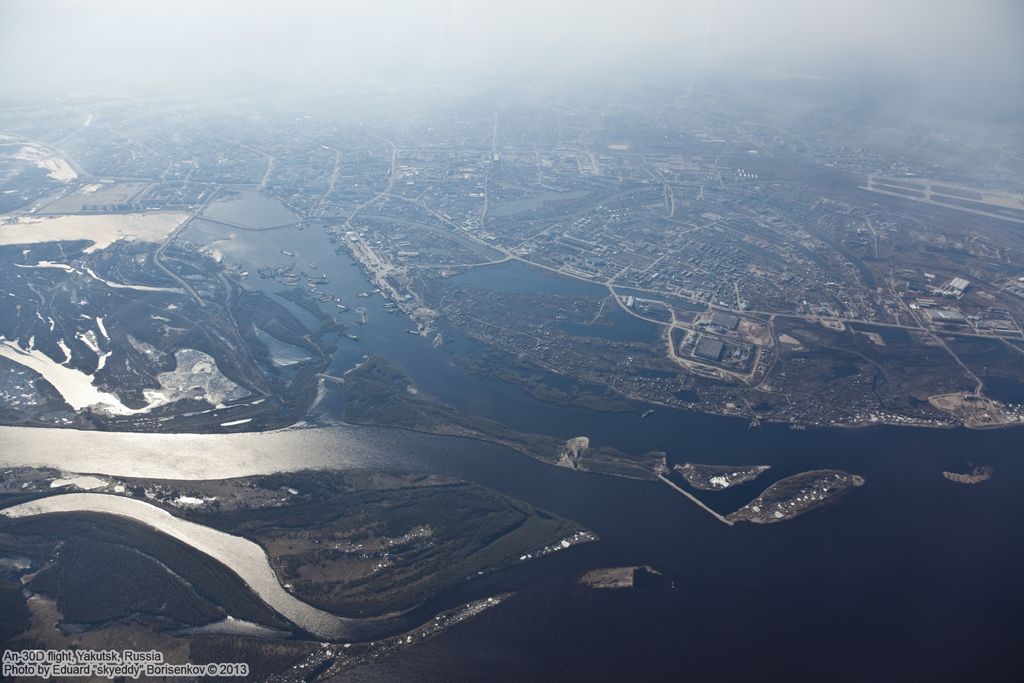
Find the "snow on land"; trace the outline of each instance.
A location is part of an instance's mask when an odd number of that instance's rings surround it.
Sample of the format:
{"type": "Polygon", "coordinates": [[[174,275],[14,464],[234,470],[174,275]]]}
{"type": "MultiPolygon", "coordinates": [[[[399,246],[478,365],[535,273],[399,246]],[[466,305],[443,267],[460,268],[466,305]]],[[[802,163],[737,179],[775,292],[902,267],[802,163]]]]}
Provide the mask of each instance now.
{"type": "Polygon", "coordinates": [[[143,394],[151,408],[186,398],[197,398],[204,399],[212,405],[219,406],[226,402],[242,398],[250,394],[247,390],[233,382],[221,373],[213,357],[194,349],[180,349],[175,353],[176,365],[175,370],[158,374],[157,379],[160,384],[160,389],[144,389],[143,394]]]}
{"type": "Polygon", "coordinates": [[[40,321],[49,326],[49,331],[53,332],[55,327],[55,323],[53,319],[49,317],[44,317],[40,312],[36,311],[36,316],[40,321]]]}
{"type": "Polygon", "coordinates": [[[91,350],[98,355],[102,353],[95,334],[92,330],[89,330],[84,333],[77,333],[76,337],[86,345],[91,350]]]}
{"type": "MultiPolygon", "coordinates": [[[[65,364],[69,362],[72,357],[72,353],[70,348],[67,344],[63,338],[61,338],[56,342],[61,349],[65,356],[65,359],[60,364],[65,364]]],[[[32,350],[33,345],[30,340],[29,350],[32,350]]]]}
{"type": "Polygon", "coordinates": [[[107,485],[107,481],[94,476],[82,475],[73,476],[67,475],[62,475],[62,477],[53,480],[50,484],[50,488],[59,488],[71,486],[84,490],[91,490],[103,487],[107,485]]]}
{"type": "Polygon", "coordinates": [[[15,343],[0,336],[0,356],[7,358],[37,372],[58,391],[67,403],[75,410],[80,410],[90,406],[97,406],[112,414],[125,415],[146,411],[127,407],[114,395],[100,390],[92,384],[93,376],[76,369],[68,367],[54,361],[37,349],[24,350],[15,343]]]}
{"type": "Polygon", "coordinates": [[[108,358],[112,355],[112,351],[102,351],[98,343],[98,340],[95,331],[89,330],[84,333],[79,333],[75,336],[86,345],[91,350],[96,354],[98,359],[97,372],[103,368],[108,358]]]}
{"type": "Polygon", "coordinates": [[[234,426],[238,425],[245,424],[252,421],[252,418],[245,418],[242,419],[221,423],[220,426],[225,427],[234,426]]]}
{"type": "MultiPolygon", "coordinates": [[[[181,293],[180,288],[116,283],[105,279],[100,276],[87,265],[82,268],[87,275],[111,288],[124,289],[130,289],[140,291],[166,292],[181,293]]],[[[41,261],[35,264],[13,264],[15,267],[32,269],[37,268],[44,268],[59,269],[71,273],[77,273],[82,272],[67,264],[45,261],[41,261]]],[[[2,231],[0,231],[0,238],[2,238],[2,231]]]]}
{"type": "Polygon", "coordinates": [[[68,272],[76,272],[74,268],[69,265],[47,261],[41,261],[36,264],[31,265],[19,264],[12,264],[16,267],[21,268],[44,268],[59,269],[68,272]]]}
{"type": "MultiPolygon", "coordinates": [[[[176,370],[159,374],[160,390],[147,389],[143,391],[148,405],[136,409],[124,405],[116,395],[102,391],[93,385],[94,376],[56,362],[32,346],[27,350],[0,336],[0,355],[37,372],[58,391],[67,403],[77,411],[91,406],[113,415],[131,415],[145,413],[157,407],[186,398],[203,399],[218,407],[228,401],[244,398],[249,392],[222,374],[211,356],[193,349],[181,349],[176,354],[176,370]]],[[[99,367],[103,367],[110,352],[99,357],[99,367]]],[[[60,341],[61,346],[70,361],[70,350],[60,341]]],[[[95,334],[90,331],[91,341],[95,344],[95,334]]]]}
{"type": "Polygon", "coordinates": [[[79,177],[64,158],[37,145],[25,144],[17,152],[12,155],[15,159],[32,162],[39,168],[46,170],[49,177],[62,182],[68,182],[79,177]]]}
{"type": "Polygon", "coordinates": [[[118,283],[107,280],[98,275],[90,268],[86,266],[84,270],[90,277],[112,288],[121,289],[130,289],[140,291],[167,292],[181,293],[182,289],[171,287],[161,287],[144,285],[126,284],[118,283]]]}
{"type": "Polygon", "coordinates": [[[31,244],[56,241],[88,240],[94,243],[84,251],[90,253],[109,246],[119,239],[138,239],[144,241],[156,242],[163,239],[188,218],[188,213],[173,211],[95,215],[19,216],[0,224],[0,245],[31,244]]]}

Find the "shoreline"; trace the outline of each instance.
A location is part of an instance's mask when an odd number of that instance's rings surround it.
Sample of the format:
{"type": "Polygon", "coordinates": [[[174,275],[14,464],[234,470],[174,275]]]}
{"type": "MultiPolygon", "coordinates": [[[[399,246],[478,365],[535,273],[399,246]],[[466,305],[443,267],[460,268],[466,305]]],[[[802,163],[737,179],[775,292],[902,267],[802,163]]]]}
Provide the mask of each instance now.
{"type": "Polygon", "coordinates": [[[425,616],[414,616],[424,605],[417,605],[397,613],[368,617],[344,617],[311,605],[287,591],[273,569],[265,549],[254,541],[185,519],[148,502],[120,495],[100,493],[76,492],[48,496],[0,509],[0,518],[23,519],[41,515],[85,512],[127,519],[181,542],[222,565],[232,572],[270,608],[309,635],[335,642],[366,642],[384,640],[429,627],[445,615],[464,610],[481,601],[493,602],[498,596],[478,599],[425,616]]]}

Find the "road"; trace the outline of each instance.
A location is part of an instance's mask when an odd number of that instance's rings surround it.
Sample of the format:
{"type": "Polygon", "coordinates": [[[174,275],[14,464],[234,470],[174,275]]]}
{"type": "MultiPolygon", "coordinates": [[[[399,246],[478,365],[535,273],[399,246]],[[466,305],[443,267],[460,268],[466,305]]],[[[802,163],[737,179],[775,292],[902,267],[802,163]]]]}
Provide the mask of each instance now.
{"type": "Polygon", "coordinates": [[[163,264],[161,258],[167,248],[180,234],[186,230],[193,220],[200,217],[200,215],[219,194],[219,190],[215,190],[210,193],[202,204],[194,210],[190,217],[183,222],[163,241],[154,253],[154,262],[157,267],[181,286],[200,306],[205,308],[207,304],[190,285],[163,264]]]}
{"type": "Polygon", "coordinates": [[[659,479],[668,485],[674,490],[685,496],[699,507],[707,512],[720,522],[729,526],[733,526],[734,522],[715,511],[710,508],[693,495],[673,482],[663,475],[658,475],[659,479]]]}

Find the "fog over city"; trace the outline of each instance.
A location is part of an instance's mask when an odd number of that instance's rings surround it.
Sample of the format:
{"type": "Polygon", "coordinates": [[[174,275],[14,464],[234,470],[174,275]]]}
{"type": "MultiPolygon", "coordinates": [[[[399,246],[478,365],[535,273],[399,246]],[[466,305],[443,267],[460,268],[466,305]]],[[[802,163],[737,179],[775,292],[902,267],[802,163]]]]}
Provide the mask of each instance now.
{"type": "Polygon", "coordinates": [[[478,3],[465,0],[354,2],[179,1],[135,2],[104,0],[89,3],[0,1],[0,79],[5,95],[64,95],[96,88],[133,93],[205,92],[292,83],[380,79],[397,83],[474,79],[484,83],[534,79],[678,84],[696,73],[712,72],[760,78],[829,78],[930,96],[962,93],[1003,109],[1023,90],[1024,5],[1012,0],[887,2],[880,0],[821,2],[809,0],[571,1],[552,3],[535,0],[478,3]]]}
{"type": "Polygon", "coordinates": [[[815,681],[1021,681],[1024,543],[1024,0],[0,0],[0,648],[0,680],[243,678],[247,681],[815,681]]]}

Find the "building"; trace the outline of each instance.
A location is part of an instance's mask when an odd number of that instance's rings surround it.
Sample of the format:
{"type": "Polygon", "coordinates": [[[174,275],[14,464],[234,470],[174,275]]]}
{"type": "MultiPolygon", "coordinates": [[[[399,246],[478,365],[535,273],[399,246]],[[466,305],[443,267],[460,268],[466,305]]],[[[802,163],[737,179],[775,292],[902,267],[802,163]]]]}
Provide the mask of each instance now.
{"type": "Polygon", "coordinates": [[[954,298],[961,298],[970,284],[969,280],[959,277],[954,277],[940,287],[935,289],[934,293],[945,297],[954,298]]]}
{"type": "Polygon", "coordinates": [[[928,312],[929,317],[932,321],[942,323],[949,323],[962,324],[966,323],[966,317],[958,310],[946,308],[934,309],[928,312]]]}
{"type": "Polygon", "coordinates": [[[712,338],[702,335],[698,341],[693,352],[693,356],[704,359],[717,362],[721,357],[724,347],[724,343],[720,340],[712,338]]]}

